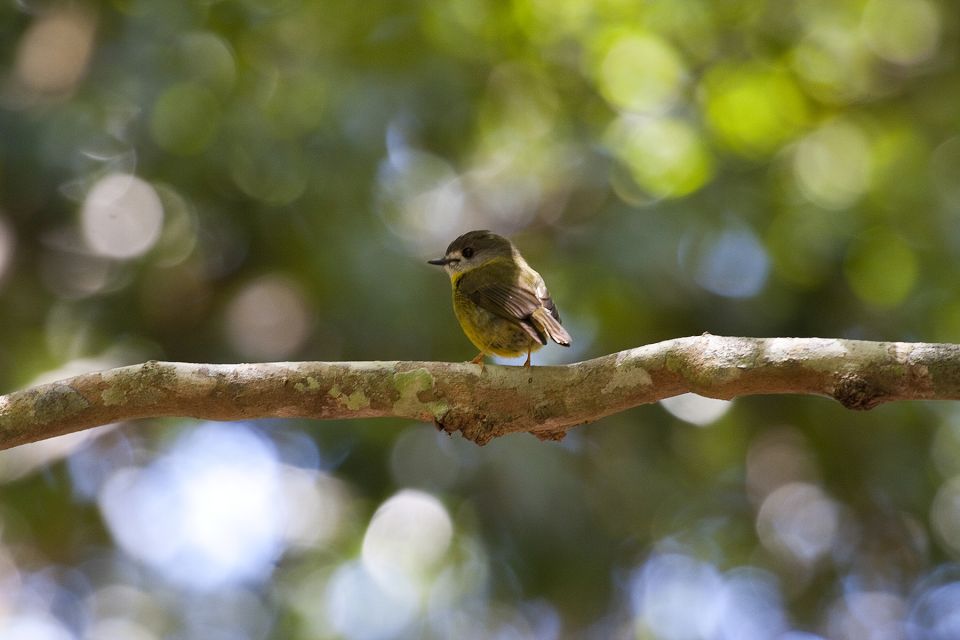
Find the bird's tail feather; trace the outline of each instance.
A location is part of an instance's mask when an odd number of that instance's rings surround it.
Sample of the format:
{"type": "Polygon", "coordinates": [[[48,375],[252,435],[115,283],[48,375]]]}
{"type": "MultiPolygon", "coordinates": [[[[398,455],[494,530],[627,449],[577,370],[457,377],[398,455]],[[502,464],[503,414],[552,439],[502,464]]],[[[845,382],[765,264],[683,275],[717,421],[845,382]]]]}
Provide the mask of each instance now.
{"type": "Polygon", "coordinates": [[[541,308],[536,310],[532,316],[538,328],[542,328],[543,332],[547,334],[553,341],[562,346],[571,346],[572,338],[563,326],[545,309],[541,308]]]}

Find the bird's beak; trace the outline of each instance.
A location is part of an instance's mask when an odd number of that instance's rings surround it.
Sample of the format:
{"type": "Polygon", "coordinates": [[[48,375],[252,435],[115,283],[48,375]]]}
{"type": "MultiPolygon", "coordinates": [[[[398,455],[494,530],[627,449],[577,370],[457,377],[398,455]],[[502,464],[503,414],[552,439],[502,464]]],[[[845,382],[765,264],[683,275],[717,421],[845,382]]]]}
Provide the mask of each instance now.
{"type": "Polygon", "coordinates": [[[432,259],[427,261],[428,263],[433,265],[444,266],[448,264],[450,260],[446,258],[440,258],[438,259],[432,259]]]}

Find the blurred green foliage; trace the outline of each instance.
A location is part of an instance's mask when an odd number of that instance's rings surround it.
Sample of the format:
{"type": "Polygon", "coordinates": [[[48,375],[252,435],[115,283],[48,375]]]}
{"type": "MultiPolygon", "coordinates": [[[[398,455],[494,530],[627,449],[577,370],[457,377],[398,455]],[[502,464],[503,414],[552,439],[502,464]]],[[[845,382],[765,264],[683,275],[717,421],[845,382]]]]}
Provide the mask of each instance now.
{"type": "MultiPolygon", "coordinates": [[[[960,331],[960,298],[953,267],[960,255],[960,39],[950,3],[933,0],[676,1],[607,0],[408,2],[272,0],[63,2],[23,0],[0,6],[0,388],[9,390],[78,372],[157,358],[189,361],[466,359],[474,354],[453,319],[445,276],[425,264],[465,229],[489,228],[511,236],[547,281],[575,340],[571,350],[545,349],[533,363],[570,362],[673,337],[701,333],[957,342],[960,331]]],[[[162,419],[5,452],[0,459],[0,635],[6,638],[562,638],[956,638],[960,600],[960,413],[951,403],[897,404],[859,415],[817,398],[748,398],[730,404],[684,397],[577,429],[560,446],[517,435],[480,448],[404,422],[269,422],[225,427],[162,419]]]]}

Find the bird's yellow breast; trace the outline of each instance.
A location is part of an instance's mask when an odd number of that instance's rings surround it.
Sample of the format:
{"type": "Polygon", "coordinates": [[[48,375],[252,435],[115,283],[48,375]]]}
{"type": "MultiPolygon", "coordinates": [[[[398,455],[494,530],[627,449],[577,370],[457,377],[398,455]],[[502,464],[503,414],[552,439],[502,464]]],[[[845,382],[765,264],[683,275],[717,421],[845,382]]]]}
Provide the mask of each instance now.
{"type": "Polygon", "coordinates": [[[465,334],[472,343],[483,353],[505,357],[515,357],[539,349],[542,345],[534,339],[518,324],[484,309],[459,290],[458,284],[467,271],[451,274],[452,293],[454,313],[465,334]]]}

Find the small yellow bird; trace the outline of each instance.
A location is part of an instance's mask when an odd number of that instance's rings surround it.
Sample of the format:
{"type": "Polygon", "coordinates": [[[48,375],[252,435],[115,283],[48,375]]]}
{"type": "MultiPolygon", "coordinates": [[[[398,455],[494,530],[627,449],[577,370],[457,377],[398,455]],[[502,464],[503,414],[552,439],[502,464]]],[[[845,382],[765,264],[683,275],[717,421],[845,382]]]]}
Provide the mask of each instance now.
{"type": "Polygon", "coordinates": [[[510,240],[486,230],[477,230],[461,235],[449,245],[443,258],[428,260],[430,264],[443,266],[451,279],[454,312],[464,332],[480,352],[471,362],[482,365],[484,355],[515,357],[527,352],[525,366],[529,368],[531,352],[547,344],[548,338],[563,346],[571,345],[571,337],[561,324],[559,313],[540,274],[530,267],[510,240]]]}

